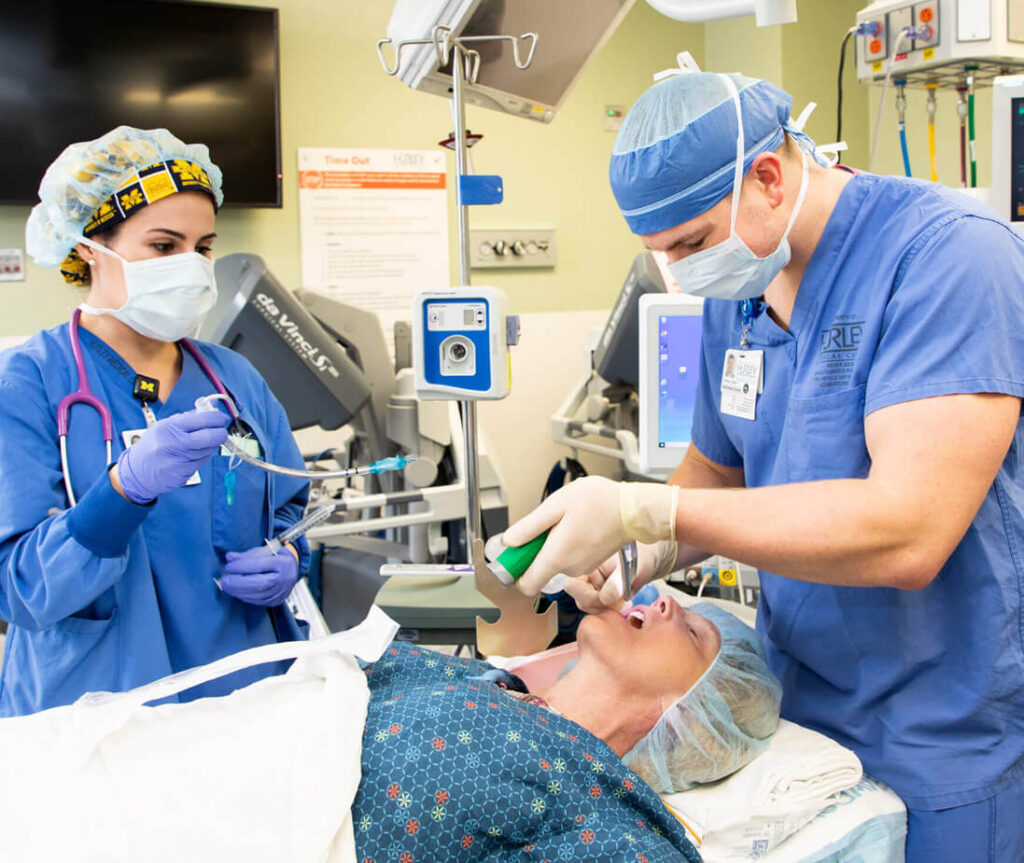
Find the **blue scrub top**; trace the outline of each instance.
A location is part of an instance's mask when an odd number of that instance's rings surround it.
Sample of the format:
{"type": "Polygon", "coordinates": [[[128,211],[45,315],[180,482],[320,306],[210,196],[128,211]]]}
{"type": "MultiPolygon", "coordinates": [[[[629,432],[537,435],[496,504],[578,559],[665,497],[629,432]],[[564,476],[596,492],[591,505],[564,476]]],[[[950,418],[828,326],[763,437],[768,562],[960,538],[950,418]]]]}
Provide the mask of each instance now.
{"type": "MultiPolygon", "coordinates": [[[[71,408],[68,441],[69,470],[79,505],[69,511],[61,471],[56,426],[57,403],[78,386],[66,323],[0,355],[0,616],[10,622],[0,680],[0,716],[20,715],[71,702],[87,691],[122,691],[247,648],[298,636],[295,622],[285,611],[246,604],[221,592],[213,580],[222,573],[225,553],[254,547],[300,518],[308,496],[305,481],[270,475],[243,462],[234,468],[234,491],[230,501],[226,481],[231,456],[217,453],[199,469],[201,483],[164,493],[150,506],[135,506],[113,491],[107,474],[99,415],[86,405],[71,408]]],[[[282,465],[303,466],[284,411],[254,368],[243,357],[216,345],[194,342],[233,397],[269,459],[282,465]]],[[[79,328],[89,385],[112,412],[114,427],[113,458],[124,449],[123,431],[146,429],[141,404],[131,395],[135,373],[103,340],[79,328]]],[[[193,408],[196,398],[216,391],[190,353],[183,351],[181,377],[166,399],[153,405],[158,420],[193,408]]],[[[279,664],[262,666],[187,691],[175,701],[222,694],[284,669],[279,664]]],[[[308,550],[303,542],[301,568],[308,563],[308,550]]]]}
{"type": "MultiPolygon", "coordinates": [[[[870,467],[863,426],[867,414],[893,404],[935,396],[992,392],[1024,397],[1024,242],[1006,225],[966,197],[936,185],[900,178],[857,175],[846,185],[803,276],[787,333],[765,313],[754,318],[748,338],[751,349],[764,351],[764,386],[753,421],[719,414],[720,386],[726,349],[740,347],[741,319],[738,303],[712,300],[705,303],[702,368],[692,439],[702,454],[723,465],[742,466],[748,487],[827,479],[867,477],[870,467]]],[[[1024,423],[1019,421],[1013,443],[970,528],[934,581],[921,591],[811,584],[761,572],[762,596],[757,619],[772,669],[784,686],[782,716],[826,733],[858,753],[867,772],[889,783],[912,809],[938,809],[980,801],[1000,791],[1024,764],[1024,423]]]]}

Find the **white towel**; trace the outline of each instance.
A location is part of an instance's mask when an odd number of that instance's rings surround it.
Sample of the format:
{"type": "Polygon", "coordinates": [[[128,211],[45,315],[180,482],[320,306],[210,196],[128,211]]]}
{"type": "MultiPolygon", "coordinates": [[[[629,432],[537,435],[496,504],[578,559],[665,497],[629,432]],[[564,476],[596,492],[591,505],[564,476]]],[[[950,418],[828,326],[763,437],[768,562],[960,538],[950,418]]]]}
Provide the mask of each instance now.
{"type": "Polygon", "coordinates": [[[384,652],[399,627],[375,606],[366,621],[351,630],[310,642],[275,643],[251,649],[127,692],[86,694],[76,703],[26,716],[0,720],[0,761],[5,769],[0,784],[0,855],[5,863],[70,860],[80,863],[176,863],[199,860],[295,863],[314,861],[356,863],[351,807],[360,779],[360,754],[370,689],[353,653],[371,662],[384,652]],[[290,669],[221,697],[150,706],[146,703],[260,663],[298,657],[290,669]]]}
{"type": "Polygon", "coordinates": [[[701,839],[700,851],[707,863],[759,859],[798,830],[835,801],[837,795],[857,784],[863,775],[861,764],[855,754],[821,734],[782,719],[766,751],[730,777],[686,792],[663,796],[664,800],[701,839]]]}

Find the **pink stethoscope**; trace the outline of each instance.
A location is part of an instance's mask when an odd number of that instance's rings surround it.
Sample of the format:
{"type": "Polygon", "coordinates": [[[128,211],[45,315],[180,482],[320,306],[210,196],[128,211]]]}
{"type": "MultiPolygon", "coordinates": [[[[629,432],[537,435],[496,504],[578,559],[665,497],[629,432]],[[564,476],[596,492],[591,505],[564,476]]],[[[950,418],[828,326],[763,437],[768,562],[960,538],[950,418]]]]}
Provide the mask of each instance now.
{"type": "MultiPolygon", "coordinates": [[[[82,353],[78,331],[81,310],[77,309],[73,312],[69,326],[69,336],[78,378],[78,389],[62,398],[57,407],[57,426],[63,479],[70,506],[75,506],[76,500],[72,488],[67,456],[67,439],[71,408],[76,404],[85,404],[95,409],[101,418],[102,432],[106,450],[106,464],[110,466],[112,459],[113,422],[109,408],[94,395],[89,384],[82,353]]],[[[219,394],[229,396],[228,392],[207,361],[189,340],[183,338],[178,342],[193,358],[219,394]]],[[[233,418],[238,419],[238,413],[231,399],[227,398],[225,402],[233,418]]]]}

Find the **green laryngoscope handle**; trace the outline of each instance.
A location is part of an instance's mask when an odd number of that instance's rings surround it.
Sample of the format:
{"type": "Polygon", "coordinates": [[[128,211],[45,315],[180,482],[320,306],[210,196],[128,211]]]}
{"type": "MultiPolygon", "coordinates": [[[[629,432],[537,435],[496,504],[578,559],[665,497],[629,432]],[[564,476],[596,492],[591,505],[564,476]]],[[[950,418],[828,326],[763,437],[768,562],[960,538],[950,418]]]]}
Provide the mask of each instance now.
{"type": "Polygon", "coordinates": [[[517,547],[508,547],[497,557],[495,562],[501,565],[513,579],[518,579],[524,574],[533,562],[548,538],[549,531],[545,531],[525,544],[517,547]]]}
{"type": "MultiPolygon", "coordinates": [[[[504,569],[513,580],[517,580],[523,575],[533,562],[548,538],[549,531],[545,531],[520,547],[508,547],[493,561],[504,569]]],[[[632,596],[632,585],[637,572],[638,558],[637,546],[634,541],[619,550],[619,561],[623,582],[623,596],[627,599],[632,596]]]]}

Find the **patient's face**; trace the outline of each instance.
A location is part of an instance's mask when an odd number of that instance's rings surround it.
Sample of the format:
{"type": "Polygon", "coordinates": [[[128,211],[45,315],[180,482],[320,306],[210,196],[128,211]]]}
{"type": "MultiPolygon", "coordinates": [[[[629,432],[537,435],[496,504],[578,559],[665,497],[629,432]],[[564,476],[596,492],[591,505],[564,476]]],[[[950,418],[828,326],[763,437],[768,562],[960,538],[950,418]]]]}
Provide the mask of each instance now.
{"type": "Polygon", "coordinates": [[[581,661],[588,656],[600,661],[608,673],[628,681],[631,689],[639,694],[673,701],[691,688],[717,655],[720,645],[720,635],[716,626],[701,615],[687,611],[671,598],[663,596],[646,609],[643,621],[627,620],[618,611],[610,610],[597,615],[588,615],[580,624],[578,638],[581,661]]]}

